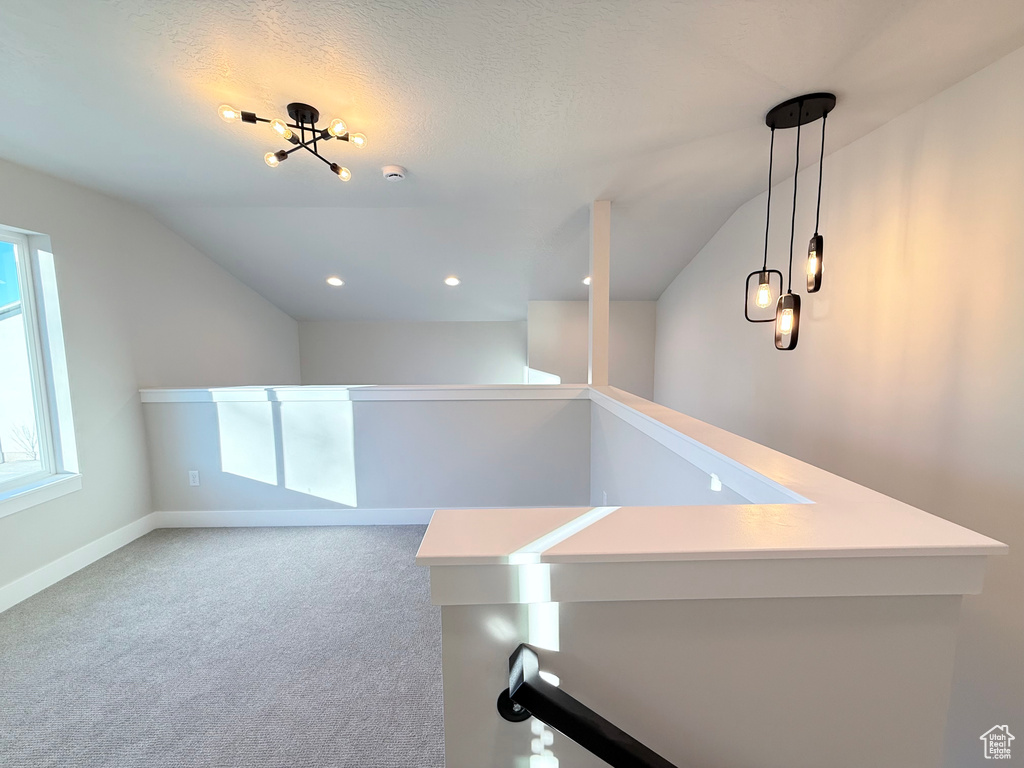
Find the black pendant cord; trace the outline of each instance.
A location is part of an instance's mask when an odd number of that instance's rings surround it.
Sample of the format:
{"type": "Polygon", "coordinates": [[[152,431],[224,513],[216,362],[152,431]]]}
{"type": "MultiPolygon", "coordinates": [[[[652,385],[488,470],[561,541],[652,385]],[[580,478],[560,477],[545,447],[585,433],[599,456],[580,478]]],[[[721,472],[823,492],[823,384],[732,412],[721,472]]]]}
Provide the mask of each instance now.
{"type": "Polygon", "coordinates": [[[765,241],[764,252],[764,259],[762,271],[767,271],[767,263],[769,246],[770,212],[772,188],[772,180],[774,141],[775,128],[771,127],[770,155],[767,198],[766,223],[765,241]]]}
{"type": "Polygon", "coordinates": [[[796,158],[794,176],[793,211],[792,209],[791,228],[790,250],[789,259],[789,269],[787,287],[787,293],[792,293],[792,274],[793,252],[795,237],[795,224],[797,200],[798,179],[800,155],[799,156],[800,146],[801,127],[799,123],[797,125],[796,158]]]}
{"type": "Polygon", "coordinates": [[[817,200],[815,226],[815,230],[814,234],[818,236],[820,217],[821,193],[822,186],[823,162],[825,139],[825,132],[827,113],[822,118],[822,130],[821,145],[819,163],[819,179],[817,200]]]}

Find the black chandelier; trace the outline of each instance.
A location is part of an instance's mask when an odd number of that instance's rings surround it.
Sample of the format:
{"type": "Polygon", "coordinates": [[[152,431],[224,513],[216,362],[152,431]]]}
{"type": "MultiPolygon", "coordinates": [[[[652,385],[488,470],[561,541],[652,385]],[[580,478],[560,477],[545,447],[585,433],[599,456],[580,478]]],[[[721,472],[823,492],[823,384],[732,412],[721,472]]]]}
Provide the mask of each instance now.
{"type": "Polygon", "coordinates": [[[775,347],[781,350],[791,350],[796,347],[799,335],[801,298],[792,291],[792,270],[800,152],[801,126],[821,119],[822,128],[815,230],[810,240],[806,265],[806,287],[809,294],[820,290],[822,281],[823,238],[819,232],[822,177],[826,117],[836,105],[836,97],[830,93],[813,93],[787,100],[771,109],[764,119],[771,132],[764,257],[762,268],[747,275],[745,290],[745,316],[748,321],[758,323],[775,322],[775,347]],[[797,128],[788,277],[785,284],[786,291],[783,295],[783,273],[767,267],[772,185],[772,173],[775,129],[797,128]],[[773,277],[777,277],[778,300],[773,315],[762,311],[770,307],[774,297],[772,291],[773,277]],[[752,288],[753,277],[757,277],[757,288],[752,288]],[[751,298],[756,309],[751,308],[751,298]]]}
{"type": "Polygon", "coordinates": [[[325,158],[318,152],[318,143],[336,139],[347,142],[359,149],[366,147],[366,137],[360,133],[350,133],[344,121],[340,119],[334,119],[324,128],[317,128],[316,124],[320,117],[318,110],[310,105],[301,103],[291,103],[287,105],[287,113],[296,122],[288,124],[281,118],[270,119],[258,117],[254,112],[240,111],[228,105],[221,105],[218,109],[219,116],[227,122],[233,122],[240,119],[244,123],[268,123],[273,132],[293,145],[290,149],[267,153],[264,157],[266,164],[271,167],[276,167],[294,152],[300,149],[306,150],[329,166],[330,170],[342,181],[349,181],[352,175],[349,169],[325,158]]]}

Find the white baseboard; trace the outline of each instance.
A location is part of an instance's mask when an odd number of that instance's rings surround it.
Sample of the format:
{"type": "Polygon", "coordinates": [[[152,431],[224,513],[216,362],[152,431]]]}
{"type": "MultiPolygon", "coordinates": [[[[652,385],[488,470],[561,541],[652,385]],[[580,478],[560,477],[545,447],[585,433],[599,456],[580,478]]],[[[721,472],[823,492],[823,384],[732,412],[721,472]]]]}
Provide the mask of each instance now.
{"type": "Polygon", "coordinates": [[[156,528],[310,526],[365,525],[424,525],[430,522],[433,508],[408,508],[404,509],[306,509],[284,510],[156,511],[156,528]]]}
{"type": "Polygon", "coordinates": [[[405,509],[346,509],[278,510],[176,511],[156,511],[100,538],[0,588],[0,613],[155,529],[166,528],[308,526],[364,525],[423,525],[428,524],[434,509],[428,508],[405,509]]]}
{"type": "Polygon", "coordinates": [[[152,513],[83,546],[0,588],[0,613],[50,586],[155,529],[158,513],[152,513]]]}

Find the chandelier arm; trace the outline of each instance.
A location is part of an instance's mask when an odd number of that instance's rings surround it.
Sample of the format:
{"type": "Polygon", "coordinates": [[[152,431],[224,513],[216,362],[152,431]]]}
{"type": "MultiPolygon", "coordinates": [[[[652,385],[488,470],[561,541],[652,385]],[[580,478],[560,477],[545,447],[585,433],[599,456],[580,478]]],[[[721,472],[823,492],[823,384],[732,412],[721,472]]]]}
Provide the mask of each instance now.
{"type": "Polygon", "coordinates": [[[329,166],[333,162],[325,158],[308,146],[301,144],[289,151],[289,153],[298,149],[303,148],[310,152],[314,156],[322,161],[329,166]]]}
{"type": "MultiPolygon", "coordinates": [[[[289,154],[301,148],[305,148],[313,154],[322,158],[311,146],[313,144],[313,140],[311,139],[305,142],[301,141],[297,143],[291,149],[285,150],[289,154]]],[[[326,140],[322,136],[320,140],[326,140]]]]}

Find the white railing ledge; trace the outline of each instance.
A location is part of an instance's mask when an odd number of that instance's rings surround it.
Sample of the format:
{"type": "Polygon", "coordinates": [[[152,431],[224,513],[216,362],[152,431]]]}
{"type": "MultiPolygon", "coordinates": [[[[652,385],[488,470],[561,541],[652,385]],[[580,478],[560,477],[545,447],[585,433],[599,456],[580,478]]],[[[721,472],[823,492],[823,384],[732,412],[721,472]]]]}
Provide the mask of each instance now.
{"type": "Polygon", "coordinates": [[[178,388],[141,389],[140,394],[142,403],[254,402],[268,401],[291,402],[328,401],[356,401],[469,400],[516,400],[539,399],[544,400],[589,399],[589,387],[585,385],[501,385],[323,385],[254,387],[178,388]]]}

